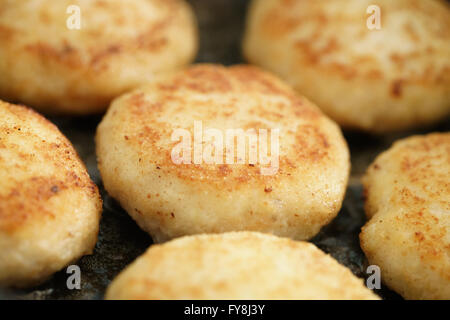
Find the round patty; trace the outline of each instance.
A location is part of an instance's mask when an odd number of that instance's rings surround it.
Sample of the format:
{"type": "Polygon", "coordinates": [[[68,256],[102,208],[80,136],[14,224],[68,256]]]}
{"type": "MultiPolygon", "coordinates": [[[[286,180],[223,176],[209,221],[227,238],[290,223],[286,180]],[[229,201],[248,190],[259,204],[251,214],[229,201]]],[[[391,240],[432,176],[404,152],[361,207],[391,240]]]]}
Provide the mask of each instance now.
{"type": "Polygon", "coordinates": [[[380,155],[370,167],[363,181],[366,195],[366,210],[369,221],[363,228],[360,236],[361,246],[371,264],[379,265],[383,280],[387,285],[407,299],[450,299],[450,133],[437,134],[422,136],[415,136],[396,142],[392,148],[380,155]]]}
{"type": "Polygon", "coordinates": [[[13,101],[20,101],[45,112],[55,113],[82,114],[98,113],[105,110],[113,98],[152,79],[159,74],[177,69],[193,60],[197,50],[197,32],[195,18],[189,6],[183,0],[135,0],[131,1],[113,0],[31,0],[25,1],[3,0],[0,5],[0,97],[13,101]],[[77,12],[79,12],[80,29],[75,29],[77,20],[77,12]]]}
{"type": "Polygon", "coordinates": [[[140,257],[123,271],[110,285],[106,294],[107,299],[241,299],[377,299],[377,296],[364,286],[363,281],[354,276],[349,270],[310,243],[298,242],[283,238],[251,232],[237,232],[218,235],[203,235],[184,237],[165,244],[152,246],[140,257]]]}
{"type": "Polygon", "coordinates": [[[450,7],[445,1],[435,0],[374,0],[254,0],[250,8],[244,44],[244,53],[249,61],[277,73],[301,93],[313,101],[327,114],[344,127],[372,132],[386,132],[424,125],[441,120],[450,114],[450,7]],[[381,29],[376,29],[376,9],[371,5],[377,5],[380,10],[381,29]]]}
{"type": "Polygon", "coordinates": [[[320,110],[303,97],[298,96],[280,80],[255,68],[246,66],[225,67],[217,65],[197,65],[118,98],[114,101],[98,128],[96,139],[98,162],[105,188],[157,242],[189,234],[247,230],[267,232],[296,239],[307,239],[315,235],[321,227],[334,219],[341,206],[349,175],[349,151],[338,126],[322,114],[320,110]],[[239,153],[239,139],[232,139],[230,144],[226,144],[227,131],[240,128],[245,132],[253,129],[259,141],[256,145],[244,137],[244,154],[239,153]],[[202,133],[205,140],[202,147],[204,156],[213,145],[222,152],[221,161],[196,161],[195,145],[202,133]],[[176,135],[179,130],[185,132],[191,145],[188,161],[180,162],[176,151],[181,141],[176,135]],[[264,141],[269,151],[277,144],[276,133],[277,128],[279,149],[269,153],[270,163],[262,161],[252,162],[250,149],[264,155],[264,141]],[[210,129],[215,129],[222,138],[206,140],[206,132],[210,129]],[[204,129],[198,134],[194,130],[196,126],[204,129]],[[267,138],[259,132],[266,129],[267,138]],[[226,153],[231,154],[229,162],[226,153]]]}
{"type": "Polygon", "coordinates": [[[84,255],[91,253],[97,240],[102,204],[97,187],[90,179],[86,170],[69,141],[60,133],[56,127],[44,118],[26,107],[8,104],[0,101],[0,286],[25,286],[34,285],[44,280],[55,272],[84,255]]]}

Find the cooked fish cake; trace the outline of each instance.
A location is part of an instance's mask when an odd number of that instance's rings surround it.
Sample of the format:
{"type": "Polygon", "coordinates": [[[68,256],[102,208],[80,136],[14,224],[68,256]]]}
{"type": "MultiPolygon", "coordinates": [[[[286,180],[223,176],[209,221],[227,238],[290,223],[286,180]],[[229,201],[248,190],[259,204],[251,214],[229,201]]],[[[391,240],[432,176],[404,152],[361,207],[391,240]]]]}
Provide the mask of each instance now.
{"type": "Polygon", "coordinates": [[[297,95],[278,79],[255,68],[246,66],[225,67],[216,65],[198,65],[123,96],[114,101],[98,128],[96,137],[98,163],[106,191],[121,204],[143,229],[150,233],[155,241],[164,241],[172,238],[190,234],[247,230],[267,232],[298,239],[310,238],[335,217],[341,206],[349,174],[349,152],[339,128],[307,100],[297,95]],[[223,151],[219,161],[207,162],[205,157],[196,163],[195,136],[205,136],[210,128],[223,137],[203,143],[203,156],[214,153],[206,151],[214,145],[218,155],[223,151]],[[256,145],[248,140],[244,141],[245,154],[239,153],[239,142],[234,138],[227,144],[227,130],[254,130],[259,141],[256,145]],[[176,151],[182,140],[175,135],[180,129],[190,136],[182,141],[190,144],[188,161],[180,163],[176,151]],[[260,155],[268,154],[272,161],[266,165],[263,161],[251,162],[249,147],[260,155]],[[267,151],[278,143],[279,149],[264,154],[262,142],[267,142],[267,151]],[[266,130],[267,138],[257,132],[266,130]],[[279,129],[278,142],[274,132],[279,129]],[[196,133],[196,126],[204,129],[196,133]],[[226,153],[232,154],[229,162],[226,153]]]}
{"type": "Polygon", "coordinates": [[[344,127],[372,132],[385,132],[430,124],[450,116],[450,11],[448,2],[437,0],[376,0],[254,0],[250,8],[244,44],[244,53],[249,61],[277,73],[297,90],[317,104],[327,114],[344,127]],[[372,29],[377,27],[377,6],[380,10],[380,29],[372,29]]]}
{"type": "Polygon", "coordinates": [[[181,238],[162,245],[151,246],[145,253],[129,266],[112,282],[107,291],[106,298],[119,300],[132,299],[150,300],[173,299],[284,299],[377,299],[377,296],[364,286],[363,281],[354,276],[349,270],[310,243],[298,242],[283,238],[251,232],[235,232],[218,235],[200,235],[181,238]]]}
{"type": "Polygon", "coordinates": [[[90,254],[96,243],[102,204],[97,187],[90,179],[86,170],[69,141],[60,133],[56,127],[44,118],[26,107],[8,104],[0,101],[0,286],[14,286],[18,287],[34,285],[44,280],[55,272],[86,254],[90,254]]]}
{"type": "Polygon", "coordinates": [[[0,98],[23,102],[45,112],[75,114],[84,114],[97,113],[105,110],[113,98],[150,80],[160,74],[178,69],[193,60],[197,50],[197,29],[194,15],[190,7],[184,0],[135,0],[131,1],[115,0],[32,0],[25,1],[1,0],[0,8],[0,98]],[[80,29],[76,29],[76,22],[80,22],[80,29]]]}
{"type": "Polygon", "coordinates": [[[450,137],[450,133],[437,134],[422,136],[415,136],[396,142],[392,148],[380,155],[370,167],[363,181],[367,197],[365,206],[369,221],[364,227],[360,236],[361,245],[370,263],[380,266],[383,280],[387,285],[407,299],[450,299],[450,137]]]}

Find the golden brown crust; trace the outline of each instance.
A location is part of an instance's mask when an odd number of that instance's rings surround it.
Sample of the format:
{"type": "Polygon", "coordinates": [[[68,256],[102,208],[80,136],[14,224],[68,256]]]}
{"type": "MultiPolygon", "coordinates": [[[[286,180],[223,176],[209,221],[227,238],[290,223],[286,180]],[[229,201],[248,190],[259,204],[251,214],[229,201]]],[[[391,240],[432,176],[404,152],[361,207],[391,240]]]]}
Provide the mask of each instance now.
{"type": "Polygon", "coordinates": [[[284,1],[270,0],[255,0],[251,6],[244,46],[244,52],[249,60],[282,76],[300,92],[314,101],[330,116],[344,126],[378,132],[396,130],[437,121],[450,113],[450,65],[447,58],[450,54],[450,10],[448,4],[442,1],[401,0],[397,1],[381,0],[374,3],[365,0],[340,1],[288,0],[284,1]],[[369,16],[365,9],[375,4],[381,8],[381,30],[369,30],[365,23],[369,16]]]}
{"type": "Polygon", "coordinates": [[[112,283],[106,293],[106,299],[137,299],[141,300],[158,299],[377,299],[376,295],[366,288],[350,271],[309,243],[298,242],[263,234],[246,232],[184,237],[165,244],[152,246],[140,257],[122,272],[112,283]]]}
{"type": "MultiPolygon", "coordinates": [[[[274,41],[278,38],[288,36],[305,24],[315,23],[319,27],[303,39],[297,41],[295,45],[300,57],[305,64],[311,64],[333,73],[339,73],[343,77],[353,78],[386,79],[391,78],[390,73],[395,69],[389,69],[371,54],[355,56],[348,56],[349,60],[344,65],[336,62],[326,62],[330,56],[342,54],[349,48],[345,46],[345,41],[357,42],[364,41],[368,34],[362,30],[365,26],[364,9],[360,17],[351,15],[341,15],[336,17],[334,12],[323,7],[325,2],[317,1],[298,1],[278,1],[279,5],[268,11],[261,21],[261,32],[274,41]],[[359,24],[363,27],[355,38],[348,39],[337,32],[331,34],[326,31],[331,28],[336,28],[336,21],[343,24],[359,24]],[[322,37],[326,39],[324,46],[317,46],[317,39],[322,37]],[[297,14],[302,6],[309,8],[308,12],[302,12],[301,18],[297,14]],[[369,64],[372,69],[366,69],[369,64]]],[[[412,21],[407,21],[402,27],[407,39],[417,44],[410,52],[403,54],[392,52],[389,57],[389,63],[396,64],[404,73],[400,76],[407,82],[426,84],[448,84],[450,80],[449,73],[450,65],[441,65],[431,59],[426,69],[416,71],[411,67],[415,64],[422,63],[425,54],[433,54],[435,49],[433,45],[429,44],[427,39],[418,35],[418,31],[412,21]]],[[[445,2],[441,2],[440,7],[435,3],[418,0],[401,0],[385,6],[380,2],[381,12],[388,15],[398,10],[406,9],[420,11],[434,20],[435,25],[426,30],[431,38],[438,38],[443,42],[450,42],[450,25],[449,14],[445,7],[449,7],[445,2]]],[[[393,82],[393,86],[399,87],[401,79],[393,82]]],[[[339,6],[345,6],[341,2],[339,6]]],[[[364,8],[364,4],[358,7],[364,8]]]]}
{"type": "Polygon", "coordinates": [[[33,220],[47,214],[55,214],[46,210],[46,202],[61,191],[68,189],[78,189],[84,192],[88,192],[89,197],[97,198],[100,202],[98,187],[91,180],[84,166],[70,142],[63,136],[55,126],[37,113],[26,107],[8,104],[0,101],[0,105],[3,122],[0,126],[0,147],[3,151],[0,155],[0,165],[4,181],[1,185],[11,187],[0,192],[0,232],[11,232],[20,227],[29,219],[33,220]],[[34,161],[43,161],[42,164],[52,168],[63,168],[60,173],[53,175],[43,175],[39,172],[31,174],[24,179],[17,171],[27,172],[34,161]],[[50,133],[50,139],[46,140],[39,131],[35,131],[32,124],[35,120],[50,133]],[[24,140],[32,143],[32,152],[19,143],[24,140]]]}
{"type": "MultiPolygon", "coordinates": [[[[323,115],[311,104],[295,94],[283,84],[273,77],[253,67],[243,66],[236,66],[228,68],[204,65],[193,67],[176,75],[169,81],[156,85],[160,97],[150,101],[143,91],[137,91],[126,96],[127,114],[123,121],[133,125],[134,129],[124,137],[127,143],[137,148],[146,144],[160,146],[175,127],[168,122],[161,121],[162,118],[170,119],[172,116],[166,114],[168,104],[177,104],[173,115],[187,113],[192,106],[191,100],[186,96],[185,91],[203,95],[250,95],[254,92],[260,92],[268,96],[274,95],[286,97],[287,101],[274,106],[269,110],[258,105],[254,106],[248,110],[249,117],[239,123],[237,127],[245,130],[251,128],[272,129],[264,123],[263,119],[273,122],[286,122],[295,117],[314,122],[322,119],[323,115]]],[[[159,158],[154,162],[164,164],[165,170],[185,181],[206,181],[210,184],[235,189],[246,185],[250,182],[256,180],[263,184],[271,179],[260,174],[260,166],[240,166],[235,168],[228,164],[207,166],[203,165],[193,167],[189,164],[175,164],[171,159],[171,150],[178,143],[174,142],[169,146],[163,146],[158,149],[159,155],[153,155],[159,158]]],[[[295,167],[294,162],[300,161],[321,164],[329,157],[328,152],[331,147],[327,140],[327,136],[313,124],[302,124],[292,137],[295,141],[294,150],[288,155],[280,157],[280,175],[290,176],[295,167]]],[[[206,119],[223,118],[227,121],[232,121],[241,103],[240,99],[230,99],[230,102],[223,106],[213,107],[214,102],[208,100],[203,106],[195,105],[206,119]]],[[[153,87],[149,87],[146,91],[150,91],[153,87]]]]}
{"type": "Polygon", "coordinates": [[[363,229],[361,235],[361,245],[371,263],[380,265],[385,282],[405,297],[411,299],[450,299],[450,240],[449,236],[450,224],[450,183],[448,179],[450,175],[450,133],[411,137],[395,143],[391,149],[379,156],[369,168],[363,181],[367,197],[365,207],[370,220],[363,229]]]}
{"type": "Polygon", "coordinates": [[[73,1],[32,0],[27,2],[3,1],[0,5],[0,39],[2,43],[0,50],[0,71],[2,75],[0,82],[0,95],[11,100],[19,100],[32,105],[46,112],[83,114],[103,111],[114,97],[151,79],[158,73],[175,70],[188,63],[193,59],[197,48],[197,39],[195,19],[189,6],[182,0],[137,0],[132,2],[105,0],[81,0],[73,1]],[[65,12],[70,5],[79,5],[81,12],[81,30],[69,30],[66,26],[66,21],[70,15],[65,12]]]}
{"type": "Polygon", "coordinates": [[[97,151],[99,166],[106,188],[138,222],[146,230],[158,241],[182,235],[203,232],[219,232],[239,230],[251,230],[264,231],[304,239],[312,236],[335,216],[340,208],[348,177],[349,163],[347,146],[337,126],[322,115],[318,109],[306,99],[298,96],[288,87],[276,78],[255,68],[246,66],[225,67],[216,65],[197,65],[123,96],[114,101],[97,131],[97,151]],[[247,157],[244,164],[175,164],[171,158],[172,149],[179,143],[171,140],[171,134],[177,128],[187,129],[193,138],[194,121],[202,121],[203,128],[217,128],[225,135],[226,129],[280,129],[280,154],[278,171],[273,175],[262,175],[260,163],[250,165],[247,157]]]}
{"type": "Polygon", "coordinates": [[[85,167],[70,143],[53,124],[32,110],[22,106],[8,104],[0,101],[0,284],[18,286],[33,284],[40,281],[70,262],[84,254],[90,253],[95,245],[102,204],[97,186],[91,181],[85,167]]]}

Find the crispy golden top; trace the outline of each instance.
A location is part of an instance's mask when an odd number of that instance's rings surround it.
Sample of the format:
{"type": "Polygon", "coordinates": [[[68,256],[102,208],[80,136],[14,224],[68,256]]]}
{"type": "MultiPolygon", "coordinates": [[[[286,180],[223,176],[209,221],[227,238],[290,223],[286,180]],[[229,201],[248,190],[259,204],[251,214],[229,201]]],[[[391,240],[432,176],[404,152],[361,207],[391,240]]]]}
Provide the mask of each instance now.
{"type": "Polygon", "coordinates": [[[278,79],[253,67],[245,66],[226,67],[210,65],[198,65],[119,98],[112,105],[101,125],[102,132],[112,135],[119,141],[139,154],[139,166],[156,167],[161,173],[174,175],[185,181],[199,182],[206,181],[210,184],[232,189],[251,184],[264,185],[277,182],[283,179],[295,181],[302,175],[305,182],[309,181],[312,170],[334,173],[336,166],[343,169],[336,175],[345,175],[348,168],[348,155],[345,143],[338,128],[319,111],[314,105],[304,98],[297,95],[278,79]],[[260,170],[260,164],[249,165],[247,157],[245,165],[233,164],[176,164],[171,161],[171,150],[179,143],[171,141],[171,135],[174,130],[180,128],[188,130],[194,138],[194,121],[202,121],[204,130],[208,128],[217,128],[225,134],[226,129],[268,129],[270,138],[270,130],[280,128],[280,163],[278,172],[273,176],[262,176],[260,170]]]}
{"type": "Polygon", "coordinates": [[[251,12],[253,18],[251,28],[261,38],[272,42],[273,47],[283,50],[296,50],[295,56],[299,63],[314,66],[334,74],[338,74],[347,79],[362,77],[372,79],[392,79],[399,81],[392,86],[392,95],[401,95],[402,81],[412,83],[450,85],[450,12],[448,2],[437,0],[424,1],[420,0],[380,0],[376,1],[362,0],[343,1],[339,0],[255,0],[251,12]],[[381,10],[381,30],[371,30],[367,29],[367,20],[370,15],[365,12],[370,5],[378,5],[381,10]]]}
{"type": "Polygon", "coordinates": [[[53,219],[59,212],[54,210],[53,201],[65,192],[79,192],[92,199],[100,199],[98,189],[90,179],[84,166],[70,143],[58,130],[55,126],[32,110],[22,106],[12,105],[0,101],[0,232],[11,232],[31,221],[42,219],[53,219]]]}
{"type": "Polygon", "coordinates": [[[4,49],[10,50],[14,48],[27,51],[32,55],[37,56],[47,63],[57,63],[73,69],[86,68],[87,71],[97,73],[103,71],[109,67],[108,61],[113,57],[119,56],[125,52],[137,52],[142,50],[156,54],[170,47],[171,34],[178,23],[177,19],[185,19],[184,15],[180,16],[180,11],[185,9],[183,2],[176,0],[139,0],[135,1],[99,0],[33,0],[29,1],[0,1],[0,40],[4,40],[7,45],[4,49]],[[80,7],[82,25],[80,30],[69,30],[66,25],[67,19],[71,16],[65,12],[70,5],[76,5],[80,7]]]}
{"type": "Polygon", "coordinates": [[[379,156],[369,168],[363,181],[366,195],[366,211],[370,221],[363,229],[361,244],[369,258],[379,259],[382,263],[389,263],[390,273],[402,266],[406,271],[409,262],[412,269],[392,281],[407,298],[448,298],[448,287],[450,280],[450,133],[435,133],[424,136],[414,136],[395,143],[393,147],[379,156]],[[385,250],[384,245],[397,249],[396,257],[384,258],[385,250]],[[414,274],[416,266],[420,266],[420,274],[414,274]],[[434,286],[440,290],[425,289],[434,286]],[[415,282],[418,277],[422,277],[420,281],[415,282]],[[414,289],[405,290],[403,286],[414,289]],[[430,279],[426,277],[428,271],[430,279]],[[430,280],[436,278],[441,280],[430,280]]]}
{"type": "Polygon", "coordinates": [[[378,299],[375,295],[363,285],[362,281],[354,276],[349,270],[311,244],[253,232],[233,232],[220,235],[201,235],[180,238],[162,245],[154,245],[125,270],[113,281],[106,294],[107,299],[378,299]]]}

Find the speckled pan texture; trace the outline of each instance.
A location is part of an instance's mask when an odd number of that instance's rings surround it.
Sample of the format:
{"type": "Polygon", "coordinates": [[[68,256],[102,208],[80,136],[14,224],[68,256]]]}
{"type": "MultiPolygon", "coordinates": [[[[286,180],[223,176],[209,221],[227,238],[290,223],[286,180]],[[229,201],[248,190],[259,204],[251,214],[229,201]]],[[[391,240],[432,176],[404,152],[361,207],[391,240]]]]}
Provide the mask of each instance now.
{"type": "MultiPolygon", "coordinates": [[[[93,255],[84,257],[76,263],[81,267],[82,277],[81,290],[68,290],[66,286],[67,275],[65,270],[58,272],[50,279],[38,287],[25,290],[17,290],[10,292],[0,292],[0,298],[47,299],[103,299],[106,288],[115,276],[140,255],[152,244],[150,236],[140,229],[124,210],[106,194],[97,168],[94,139],[95,130],[102,117],[95,117],[72,118],[56,117],[50,118],[71,141],[86,164],[93,181],[99,186],[104,202],[104,209],[100,226],[99,238],[93,255]]],[[[362,198],[363,194],[360,178],[379,153],[388,149],[395,140],[417,134],[450,130],[450,121],[447,120],[435,126],[426,129],[379,136],[375,136],[343,131],[351,152],[352,170],[348,189],[342,208],[336,219],[311,240],[317,247],[330,254],[360,278],[366,278],[367,261],[360,247],[358,235],[366,220],[362,198]]],[[[197,62],[219,62],[227,65],[245,62],[240,55],[247,2],[243,0],[190,0],[199,20],[201,44],[197,62]]],[[[400,299],[401,297],[383,286],[382,290],[375,290],[384,299],[400,299]]]]}

